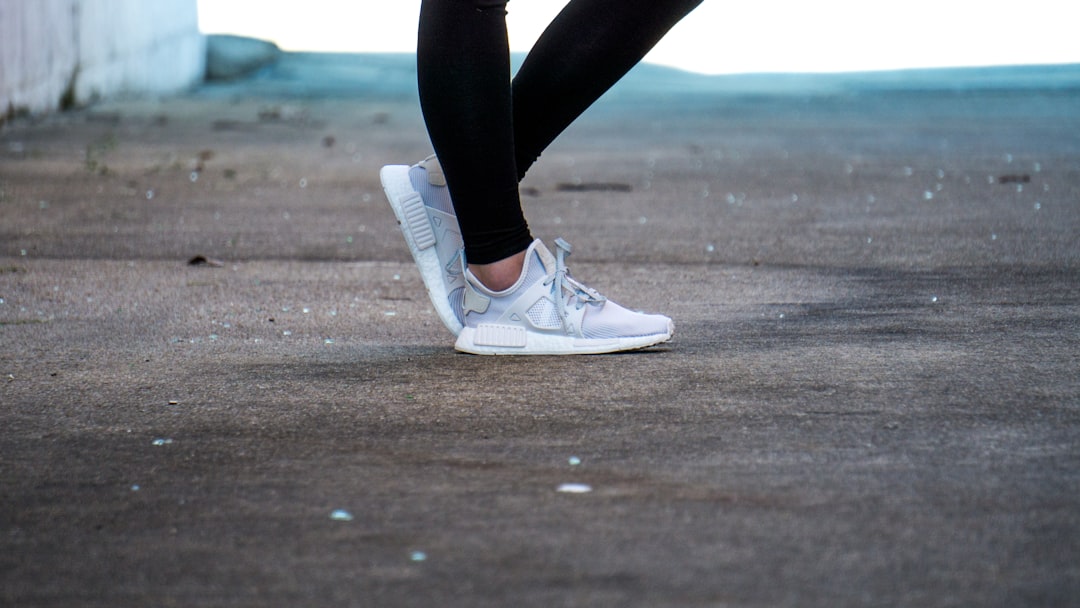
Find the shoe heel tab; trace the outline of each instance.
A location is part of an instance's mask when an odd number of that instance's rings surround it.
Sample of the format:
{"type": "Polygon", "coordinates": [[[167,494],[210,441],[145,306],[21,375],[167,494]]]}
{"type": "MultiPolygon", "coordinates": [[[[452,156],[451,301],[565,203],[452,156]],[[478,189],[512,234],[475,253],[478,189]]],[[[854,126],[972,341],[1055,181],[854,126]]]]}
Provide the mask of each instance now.
{"type": "Polygon", "coordinates": [[[482,314],[486,313],[491,303],[491,298],[479,292],[468,279],[471,278],[471,274],[466,271],[467,277],[465,284],[462,306],[463,315],[467,315],[471,312],[482,314]]]}
{"type": "Polygon", "coordinates": [[[419,164],[427,171],[427,178],[430,185],[438,187],[442,187],[446,186],[446,180],[442,169],[437,157],[433,155],[425,159],[419,164]]]}

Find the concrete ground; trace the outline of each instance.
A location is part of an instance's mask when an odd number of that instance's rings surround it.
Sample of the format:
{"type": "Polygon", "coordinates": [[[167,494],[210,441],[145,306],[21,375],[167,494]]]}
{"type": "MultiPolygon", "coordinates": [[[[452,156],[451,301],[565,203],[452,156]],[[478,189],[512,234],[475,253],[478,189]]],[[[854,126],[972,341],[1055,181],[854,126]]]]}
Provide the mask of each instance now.
{"type": "Polygon", "coordinates": [[[819,77],[787,90],[643,69],[591,110],[548,151],[522,186],[535,235],[574,243],[573,274],[625,305],[668,313],[677,323],[670,344],[633,354],[568,358],[484,358],[459,354],[432,310],[377,181],[381,164],[419,161],[429,150],[406,63],[288,55],[277,68],[252,80],[169,99],[106,102],[72,113],[7,124],[0,135],[0,604],[7,606],[1065,606],[1080,599],[1080,87],[1037,78],[1005,85],[889,82],[873,87],[819,77]]]}

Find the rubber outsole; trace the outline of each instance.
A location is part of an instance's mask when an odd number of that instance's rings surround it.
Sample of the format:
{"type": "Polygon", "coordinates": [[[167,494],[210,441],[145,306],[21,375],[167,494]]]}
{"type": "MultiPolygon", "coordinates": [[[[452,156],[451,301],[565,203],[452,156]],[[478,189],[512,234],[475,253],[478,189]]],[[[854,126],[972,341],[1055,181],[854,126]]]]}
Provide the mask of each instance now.
{"type": "Polygon", "coordinates": [[[523,346],[497,346],[483,344],[477,328],[465,327],[455,343],[455,349],[461,352],[479,355],[545,355],[606,354],[644,349],[667,342],[672,338],[674,331],[673,324],[669,322],[668,333],[609,339],[583,339],[569,336],[535,333],[527,333],[523,346]]]}

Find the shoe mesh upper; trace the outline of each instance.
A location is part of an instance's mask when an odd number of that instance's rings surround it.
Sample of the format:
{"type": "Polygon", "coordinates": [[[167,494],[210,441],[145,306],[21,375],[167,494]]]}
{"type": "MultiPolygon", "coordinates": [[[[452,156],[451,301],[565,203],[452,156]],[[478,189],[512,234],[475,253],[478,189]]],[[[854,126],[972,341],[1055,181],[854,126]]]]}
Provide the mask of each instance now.
{"type": "Polygon", "coordinates": [[[594,339],[609,339],[613,338],[652,335],[664,333],[668,330],[668,318],[658,315],[650,315],[631,311],[609,300],[599,304],[588,304],[582,323],[582,333],[585,338],[594,339]]]}
{"type": "Polygon", "coordinates": [[[546,329],[555,329],[561,326],[562,322],[555,306],[552,301],[546,298],[541,298],[528,310],[527,315],[534,326],[546,329]]]}
{"type": "Polygon", "coordinates": [[[464,325],[464,316],[462,303],[464,298],[465,288],[463,287],[459,287],[453,290],[448,296],[451,309],[458,321],[464,325]]]}
{"type": "Polygon", "coordinates": [[[424,167],[417,165],[410,168],[409,173],[409,178],[414,190],[419,193],[425,204],[430,207],[444,212],[450,214],[455,214],[453,207],[452,201],[447,187],[441,186],[435,186],[430,183],[427,176],[427,171],[424,167]]]}

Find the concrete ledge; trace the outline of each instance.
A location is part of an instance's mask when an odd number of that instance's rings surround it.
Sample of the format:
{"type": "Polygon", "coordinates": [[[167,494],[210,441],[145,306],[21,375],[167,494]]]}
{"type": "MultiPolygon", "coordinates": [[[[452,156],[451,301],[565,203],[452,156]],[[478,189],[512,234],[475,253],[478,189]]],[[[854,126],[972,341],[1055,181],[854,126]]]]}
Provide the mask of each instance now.
{"type": "Polygon", "coordinates": [[[275,43],[262,40],[232,35],[209,35],[206,39],[206,79],[211,80],[231,80],[248,74],[277,60],[282,53],[275,43]]]}

